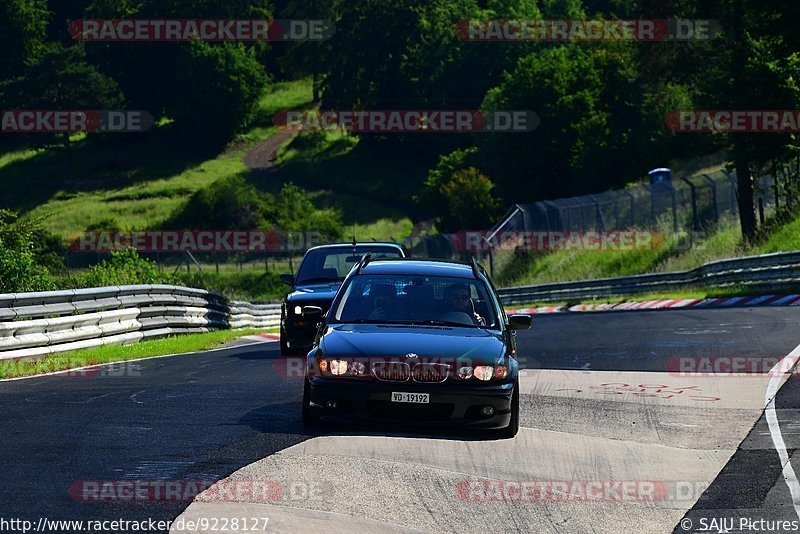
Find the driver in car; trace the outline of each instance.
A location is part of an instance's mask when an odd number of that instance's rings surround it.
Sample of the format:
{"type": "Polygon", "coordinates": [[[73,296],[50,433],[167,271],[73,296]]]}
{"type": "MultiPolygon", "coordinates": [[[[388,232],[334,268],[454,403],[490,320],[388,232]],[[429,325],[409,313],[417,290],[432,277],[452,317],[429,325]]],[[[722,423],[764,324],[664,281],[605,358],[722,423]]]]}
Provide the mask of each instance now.
{"type": "Polygon", "coordinates": [[[444,300],[450,311],[465,313],[474,320],[476,324],[482,325],[486,325],[486,319],[476,312],[473,301],[470,297],[470,292],[468,284],[452,284],[445,288],[444,295],[444,300]]]}

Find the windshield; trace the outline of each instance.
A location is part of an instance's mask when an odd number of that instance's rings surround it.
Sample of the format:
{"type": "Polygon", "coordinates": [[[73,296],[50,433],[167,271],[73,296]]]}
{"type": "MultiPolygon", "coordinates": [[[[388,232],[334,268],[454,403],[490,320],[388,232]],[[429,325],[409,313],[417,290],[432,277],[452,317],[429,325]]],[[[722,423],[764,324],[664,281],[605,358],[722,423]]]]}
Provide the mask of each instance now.
{"type": "Polygon", "coordinates": [[[337,306],[331,322],[346,323],[370,323],[419,324],[494,328],[498,326],[497,316],[486,288],[481,282],[472,279],[411,275],[364,275],[353,277],[346,288],[337,306]]]}
{"type": "Polygon", "coordinates": [[[373,259],[399,258],[403,255],[397,247],[382,247],[358,246],[349,247],[323,248],[309,251],[305,256],[297,274],[297,284],[323,282],[341,281],[346,277],[353,265],[359,261],[364,254],[371,253],[373,259]]]}

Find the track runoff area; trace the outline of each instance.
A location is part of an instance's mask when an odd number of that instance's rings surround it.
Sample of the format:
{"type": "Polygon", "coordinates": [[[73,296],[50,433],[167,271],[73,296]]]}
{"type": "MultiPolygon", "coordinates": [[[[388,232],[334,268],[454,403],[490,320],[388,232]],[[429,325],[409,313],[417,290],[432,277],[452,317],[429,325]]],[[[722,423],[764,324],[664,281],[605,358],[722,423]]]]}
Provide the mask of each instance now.
{"type": "Polygon", "coordinates": [[[800,382],[793,370],[800,351],[800,308],[782,307],[647,310],[536,315],[532,329],[518,333],[521,364],[521,430],[514,439],[404,427],[364,426],[305,427],[300,421],[302,379],[272,339],[255,338],[221,350],[129,362],[59,375],[0,382],[4,416],[0,421],[5,447],[0,494],[4,519],[41,520],[162,520],[164,532],[495,532],[790,532],[799,530],[796,448],[800,442],[800,382]]]}

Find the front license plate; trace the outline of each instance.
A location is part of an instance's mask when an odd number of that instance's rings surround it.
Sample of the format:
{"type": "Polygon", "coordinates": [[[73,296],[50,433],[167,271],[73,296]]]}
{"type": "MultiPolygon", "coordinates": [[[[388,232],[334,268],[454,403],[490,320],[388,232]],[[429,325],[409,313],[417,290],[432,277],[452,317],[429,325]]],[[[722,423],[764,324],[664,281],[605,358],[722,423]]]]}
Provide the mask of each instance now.
{"type": "Polygon", "coordinates": [[[429,393],[421,393],[399,392],[392,392],[391,400],[392,402],[409,403],[429,404],[429,393]]]}

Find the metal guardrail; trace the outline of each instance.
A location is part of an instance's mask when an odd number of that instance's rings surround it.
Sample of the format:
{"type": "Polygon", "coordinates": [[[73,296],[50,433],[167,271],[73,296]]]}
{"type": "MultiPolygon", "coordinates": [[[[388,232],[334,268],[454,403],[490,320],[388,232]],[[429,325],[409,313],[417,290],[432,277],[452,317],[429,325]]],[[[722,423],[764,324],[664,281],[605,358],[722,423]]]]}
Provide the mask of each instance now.
{"type": "Polygon", "coordinates": [[[691,287],[744,285],[748,287],[768,290],[800,283],[800,251],[793,251],[713,261],[691,270],[579,281],[504,288],[497,291],[504,305],[526,304],[536,302],[555,302],[586,298],[666,291],[684,287],[691,287]]]}
{"type": "Polygon", "coordinates": [[[130,344],[142,340],[187,333],[198,333],[231,328],[262,328],[280,325],[280,304],[259,305],[243,302],[230,303],[223,295],[199,289],[165,285],[132,285],[32,293],[0,294],[0,359],[44,356],[53,353],[112,344],[130,344]]]}
{"type": "MultiPolygon", "coordinates": [[[[256,304],[239,301],[229,302],[223,295],[205,290],[170,285],[132,285],[32,293],[0,294],[0,359],[43,356],[54,353],[111,344],[131,344],[142,340],[187,333],[197,333],[230,328],[265,328],[278,326],[280,322],[281,304],[256,304]]],[[[683,287],[744,285],[766,290],[800,283],[800,251],[795,251],[714,261],[692,270],[519,287],[503,288],[498,291],[503,305],[513,305],[665,291],[683,287]]]]}

